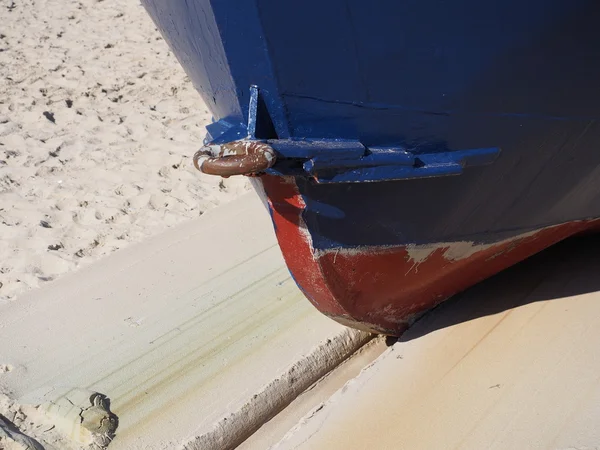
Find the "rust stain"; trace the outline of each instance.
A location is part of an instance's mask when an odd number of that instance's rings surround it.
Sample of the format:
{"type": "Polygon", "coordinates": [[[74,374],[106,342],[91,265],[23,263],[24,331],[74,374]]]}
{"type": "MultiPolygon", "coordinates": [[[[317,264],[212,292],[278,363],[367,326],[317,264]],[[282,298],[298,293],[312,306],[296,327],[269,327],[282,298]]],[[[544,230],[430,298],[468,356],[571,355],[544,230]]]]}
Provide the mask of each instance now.
{"type": "Polygon", "coordinates": [[[194,166],[200,171],[206,174],[215,175],[225,177],[236,175],[253,175],[263,172],[274,164],[276,160],[275,152],[270,145],[260,141],[240,140],[220,145],[209,145],[204,147],[195,153],[193,160],[194,166]]]}

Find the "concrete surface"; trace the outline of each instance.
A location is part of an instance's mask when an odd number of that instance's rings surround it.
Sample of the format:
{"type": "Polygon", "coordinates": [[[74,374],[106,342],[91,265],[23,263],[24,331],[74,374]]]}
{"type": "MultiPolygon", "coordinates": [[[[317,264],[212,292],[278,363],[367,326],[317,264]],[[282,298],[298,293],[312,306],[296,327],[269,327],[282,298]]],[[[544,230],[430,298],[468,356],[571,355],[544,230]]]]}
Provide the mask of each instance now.
{"type": "Polygon", "coordinates": [[[362,347],[346,360],[311,386],[278,414],[265,424],[237,448],[237,450],[264,450],[270,448],[284,437],[289,430],[306,414],[326,402],[336,391],[344,386],[347,382],[355,377],[381,355],[387,348],[386,337],[378,336],[362,347]]]}
{"type": "Polygon", "coordinates": [[[366,334],[347,329],[322,316],[304,299],[287,272],[273,234],[269,216],[253,192],[141,244],[133,246],[0,308],[0,366],[11,368],[0,375],[0,390],[23,404],[43,404],[50,411],[75,392],[98,392],[108,397],[111,411],[118,416],[118,428],[110,449],[227,449],[236,445],[318,379],[371,338],[366,334]]]}
{"type": "Polygon", "coordinates": [[[424,317],[374,363],[339,391],[325,404],[311,411],[275,448],[280,449],[370,449],[385,450],[412,449],[597,449],[600,445],[600,237],[586,237],[565,242],[474,288],[424,317]]]}

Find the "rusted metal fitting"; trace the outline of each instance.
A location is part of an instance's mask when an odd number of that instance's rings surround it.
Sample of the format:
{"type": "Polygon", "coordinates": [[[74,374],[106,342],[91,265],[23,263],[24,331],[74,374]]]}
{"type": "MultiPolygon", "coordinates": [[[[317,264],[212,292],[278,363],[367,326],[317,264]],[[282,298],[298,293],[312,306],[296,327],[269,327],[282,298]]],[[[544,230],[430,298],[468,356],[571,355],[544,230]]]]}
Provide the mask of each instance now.
{"type": "Polygon", "coordinates": [[[202,172],[206,174],[228,177],[234,175],[246,175],[251,176],[264,171],[272,166],[276,160],[275,152],[271,146],[263,142],[248,140],[239,140],[219,145],[212,145],[206,146],[195,153],[193,160],[195,167],[202,172]]]}

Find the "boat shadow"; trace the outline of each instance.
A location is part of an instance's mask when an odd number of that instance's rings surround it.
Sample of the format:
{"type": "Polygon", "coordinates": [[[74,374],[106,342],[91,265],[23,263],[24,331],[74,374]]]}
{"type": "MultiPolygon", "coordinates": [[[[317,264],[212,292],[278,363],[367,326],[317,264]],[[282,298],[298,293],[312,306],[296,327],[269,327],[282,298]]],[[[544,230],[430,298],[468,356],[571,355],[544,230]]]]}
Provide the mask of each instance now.
{"type": "Polygon", "coordinates": [[[561,300],[568,302],[569,297],[600,291],[600,234],[595,234],[570,238],[478,284],[443,303],[423,316],[399,338],[397,342],[405,342],[422,337],[432,332],[483,317],[496,314],[535,302],[561,300]]]}

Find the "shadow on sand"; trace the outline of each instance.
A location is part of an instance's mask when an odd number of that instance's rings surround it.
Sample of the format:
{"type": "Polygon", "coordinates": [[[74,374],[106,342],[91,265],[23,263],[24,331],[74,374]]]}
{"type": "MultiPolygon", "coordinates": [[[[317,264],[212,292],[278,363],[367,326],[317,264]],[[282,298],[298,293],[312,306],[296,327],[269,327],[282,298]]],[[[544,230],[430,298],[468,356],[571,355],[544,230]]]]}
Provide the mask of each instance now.
{"type": "Polygon", "coordinates": [[[535,302],[562,299],[582,294],[600,291],[600,234],[568,239],[522,262],[479,284],[445,302],[425,315],[397,340],[403,342],[416,339],[437,330],[535,302]]]}

